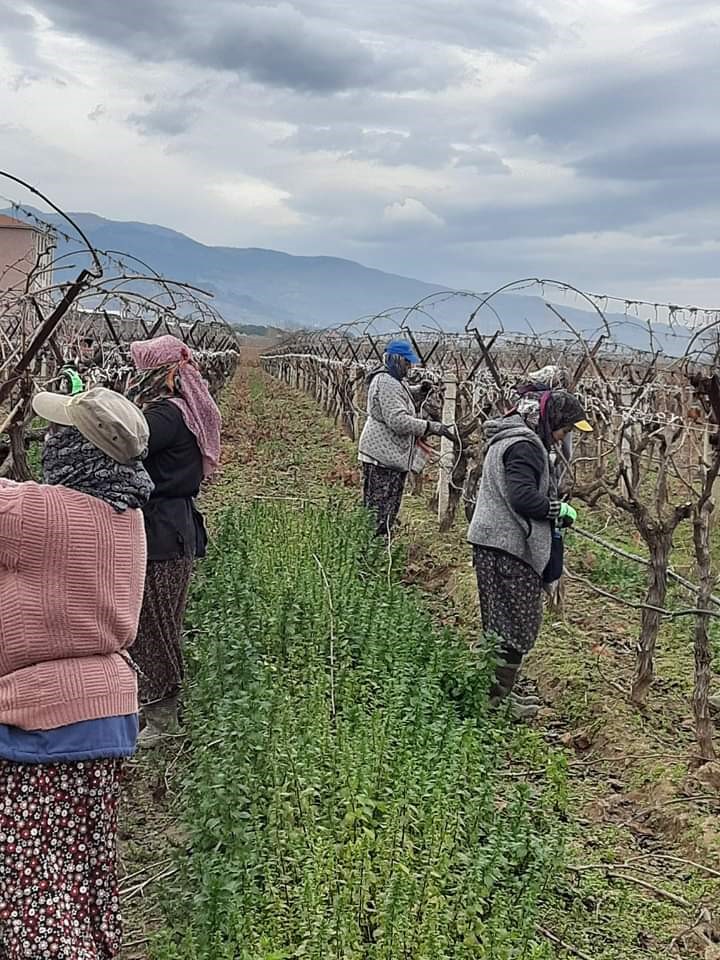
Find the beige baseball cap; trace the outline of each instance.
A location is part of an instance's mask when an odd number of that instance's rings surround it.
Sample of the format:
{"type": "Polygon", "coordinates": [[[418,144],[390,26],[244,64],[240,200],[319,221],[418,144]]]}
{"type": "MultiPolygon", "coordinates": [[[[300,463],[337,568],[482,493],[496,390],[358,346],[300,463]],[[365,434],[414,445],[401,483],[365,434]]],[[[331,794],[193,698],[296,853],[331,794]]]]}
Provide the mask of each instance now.
{"type": "Polygon", "coordinates": [[[48,392],[38,393],[33,400],[33,409],[37,415],[54,424],[74,427],[92,444],[119,463],[127,463],[142,456],[148,447],[149,427],[143,414],[136,405],[120,394],[105,387],[95,387],[85,392],[71,396],[48,392]]]}

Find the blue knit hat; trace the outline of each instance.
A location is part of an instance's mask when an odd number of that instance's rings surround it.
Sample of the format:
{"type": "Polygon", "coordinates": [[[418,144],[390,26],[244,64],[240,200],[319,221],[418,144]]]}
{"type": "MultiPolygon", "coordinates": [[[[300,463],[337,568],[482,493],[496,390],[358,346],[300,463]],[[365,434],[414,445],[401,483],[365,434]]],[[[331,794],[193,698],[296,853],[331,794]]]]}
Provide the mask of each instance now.
{"type": "Polygon", "coordinates": [[[411,344],[404,340],[397,339],[389,342],[385,349],[385,353],[389,356],[401,357],[407,360],[412,364],[418,364],[420,361],[411,344]]]}

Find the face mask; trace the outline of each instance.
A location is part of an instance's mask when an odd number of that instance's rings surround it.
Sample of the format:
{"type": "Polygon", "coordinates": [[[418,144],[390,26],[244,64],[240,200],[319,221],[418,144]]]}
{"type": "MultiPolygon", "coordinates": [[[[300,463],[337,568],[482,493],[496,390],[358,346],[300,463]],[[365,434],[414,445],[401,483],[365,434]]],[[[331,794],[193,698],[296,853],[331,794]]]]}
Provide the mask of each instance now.
{"type": "Polygon", "coordinates": [[[408,365],[404,358],[393,355],[389,355],[386,360],[386,367],[391,376],[400,381],[404,379],[407,375],[408,369],[408,365]]]}

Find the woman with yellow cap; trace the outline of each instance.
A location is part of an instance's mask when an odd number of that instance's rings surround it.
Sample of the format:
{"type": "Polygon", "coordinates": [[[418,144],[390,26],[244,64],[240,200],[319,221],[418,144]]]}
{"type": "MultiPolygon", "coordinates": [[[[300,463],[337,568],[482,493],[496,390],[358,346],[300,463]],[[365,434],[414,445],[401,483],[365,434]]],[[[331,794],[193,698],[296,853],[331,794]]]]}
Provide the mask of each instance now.
{"type": "MultiPolygon", "coordinates": [[[[573,506],[559,499],[556,476],[557,451],[575,428],[584,433],[592,430],[580,401],[566,390],[523,390],[516,408],[507,415],[484,424],[486,444],[482,476],[468,538],[473,547],[484,635],[496,648],[499,660],[491,696],[496,704],[512,694],[523,659],[535,643],[541,627],[543,586],[561,578],[563,566],[562,528],[572,525],[577,516],[573,506]]],[[[513,695],[513,706],[523,718],[537,712],[538,703],[526,703],[513,695]]]]}

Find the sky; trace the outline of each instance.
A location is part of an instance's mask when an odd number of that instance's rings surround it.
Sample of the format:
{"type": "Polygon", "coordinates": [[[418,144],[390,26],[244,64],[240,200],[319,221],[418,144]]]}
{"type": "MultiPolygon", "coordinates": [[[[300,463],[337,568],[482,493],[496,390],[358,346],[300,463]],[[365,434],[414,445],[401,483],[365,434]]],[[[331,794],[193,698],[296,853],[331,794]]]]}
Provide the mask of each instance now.
{"type": "MultiPolygon", "coordinates": [[[[92,0],[0,0],[0,166],[35,184],[61,206],[117,219],[160,223],[209,244],[268,247],[298,254],[343,256],[389,271],[461,288],[484,290],[527,276],[551,276],[595,293],[703,306],[720,304],[720,7],[715,0],[345,0],[92,0]]],[[[0,181],[0,192],[16,200],[28,197],[0,181]]]]}

